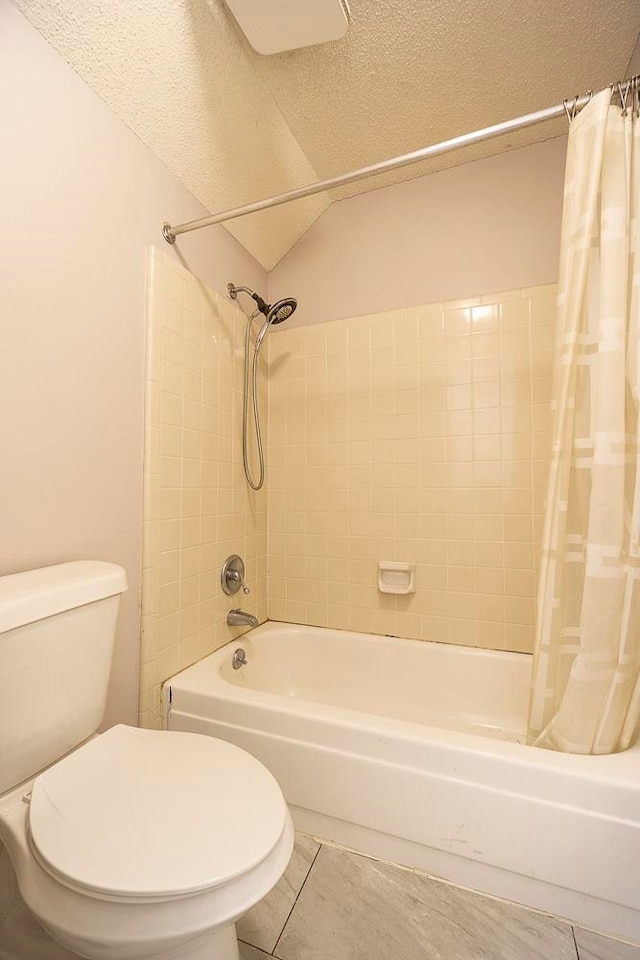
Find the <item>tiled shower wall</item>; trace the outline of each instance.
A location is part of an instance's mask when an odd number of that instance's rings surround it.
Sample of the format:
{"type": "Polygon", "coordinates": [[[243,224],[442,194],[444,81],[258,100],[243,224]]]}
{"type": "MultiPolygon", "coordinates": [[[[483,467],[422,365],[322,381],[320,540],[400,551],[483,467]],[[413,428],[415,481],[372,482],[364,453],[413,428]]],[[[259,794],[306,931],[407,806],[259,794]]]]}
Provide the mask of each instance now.
{"type": "Polygon", "coordinates": [[[535,578],[550,435],[549,397],[554,345],[555,286],[546,286],[290,329],[276,327],[269,335],[269,439],[268,443],[269,531],[268,611],[271,619],[528,652],[533,644],[535,578]],[[417,566],[416,594],[399,598],[378,593],[376,585],[378,560],[403,560],[417,566]]]}
{"type": "Polygon", "coordinates": [[[160,683],[228,641],[243,629],[230,630],[225,621],[227,610],[241,605],[262,620],[266,619],[266,491],[250,492],[243,475],[241,445],[244,315],[233,303],[218,295],[164,253],[150,247],[148,263],[147,345],[144,497],[142,631],[140,720],[143,726],[160,726],[160,683]],[[220,570],[227,555],[238,552],[245,560],[250,597],[227,597],[220,588],[220,570]]]}

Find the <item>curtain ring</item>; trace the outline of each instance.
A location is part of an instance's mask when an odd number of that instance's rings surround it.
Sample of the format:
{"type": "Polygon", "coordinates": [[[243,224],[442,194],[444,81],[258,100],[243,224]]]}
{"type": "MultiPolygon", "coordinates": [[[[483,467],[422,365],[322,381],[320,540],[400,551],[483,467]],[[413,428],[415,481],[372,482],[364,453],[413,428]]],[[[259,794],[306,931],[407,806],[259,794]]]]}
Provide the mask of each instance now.
{"type": "Polygon", "coordinates": [[[568,98],[563,99],[563,104],[569,123],[574,120],[577,114],[577,105],[579,98],[577,94],[570,105],[568,98]]]}
{"type": "Polygon", "coordinates": [[[624,86],[624,91],[623,89],[623,85],[619,80],[617,83],[617,91],[620,98],[622,112],[622,116],[626,117],[628,114],[627,100],[632,81],[630,79],[624,86]]]}

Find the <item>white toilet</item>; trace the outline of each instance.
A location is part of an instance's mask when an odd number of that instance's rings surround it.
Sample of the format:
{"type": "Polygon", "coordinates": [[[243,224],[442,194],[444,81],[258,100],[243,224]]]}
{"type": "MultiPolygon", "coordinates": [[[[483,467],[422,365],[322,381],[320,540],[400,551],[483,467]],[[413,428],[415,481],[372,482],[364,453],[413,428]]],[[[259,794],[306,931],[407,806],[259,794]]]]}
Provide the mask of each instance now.
{"type": "Polygon", "coordinates": [[[292,822],[280,789],[270,773],[248,753],[225,742],[199,735],[119,726],[95,736],[104,709],[120,595],[126,588],[125,570],[113,564],[79,561],[0,578],[0,841],[10,854],[23,900],[56,941],[82,957],[103,960],[238,960],[234,922],[274,886],[289,860],[293,842],[292,822]]]}

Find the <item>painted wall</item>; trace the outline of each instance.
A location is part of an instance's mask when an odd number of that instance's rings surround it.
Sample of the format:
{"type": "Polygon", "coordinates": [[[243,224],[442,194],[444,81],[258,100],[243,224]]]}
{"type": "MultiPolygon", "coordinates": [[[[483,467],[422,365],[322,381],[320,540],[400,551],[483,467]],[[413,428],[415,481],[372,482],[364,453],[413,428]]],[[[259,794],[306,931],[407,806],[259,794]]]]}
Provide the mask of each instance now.
{"type": "Polygon", "coordinates": [[[300,305],[289,326],[364,315],[405,307],[489,294],[501,290],[531,287],[556,282],[566,142],[565,136],[343,200],[328,209],[272,271],[269,278],[270,298],[296,296],[300,305]]]}
{"type": "MultiPolygon", "coordinates": [[[[138,702],[138,643],[141,549],[145,293],[145,255],[148,242],[163,243],[159,230],[164,219],[180,222],[206,213],[164,167],[60,58],[9,3],[0,3],[0,100],[3,140],[0,162],[3,243],[0,276],[0,407],[3,412],[2,436],[0,574],[78,558],[98,558],[123,564],[130,583],[122,608],[107,720],[136,723],[138,702]]],[[[183,238],[179,247],[190,267],[222,292],[228,279],[265,289],[265,272],[224,230],[216,228],[183,238]]]]}
{"type": "MultiPolygon", "coordinates": [[[[239,607],[255,614],[261,622],[267,618],[266,588],[267,558],[267,487],[253,492],[245,481],[242,459],[242,428],[245,318],[238,305],[219,295],[159,249],[149,249],[145,439],[142,638],[140,725],[159,728],[161,724],[161,682],[248,629],[227,627],[226,611],[239,607]],[[221,590],[220,572],[226,557],[238,553],[245,561],[245,581],[251,592],[248,598],[240,592],[230,598],[221,590]]],[[[263,409],[260,416],[266,428],[266,384],[262,378],[263,409]]]]}
{"type": "Polygon", "coordinates": [[[540,541],[540,524],[550,445],[549,402],[555,328],[555,284],[293,328],[275,328],[269,340],[269,488],[268,609],[270,618],[367,632],[529,652],[533,649],[535,577],[540,541]],[[377,562],[406,561],[416,568],[416,593],[406,596],[385,595],[377,591],[377,562]]]}
{"type": "Polygon", "coordinates": [[[625,72],[625,77],[630,77],[640,73],[640,33],[639,35],[626,71],[625,72]]]}

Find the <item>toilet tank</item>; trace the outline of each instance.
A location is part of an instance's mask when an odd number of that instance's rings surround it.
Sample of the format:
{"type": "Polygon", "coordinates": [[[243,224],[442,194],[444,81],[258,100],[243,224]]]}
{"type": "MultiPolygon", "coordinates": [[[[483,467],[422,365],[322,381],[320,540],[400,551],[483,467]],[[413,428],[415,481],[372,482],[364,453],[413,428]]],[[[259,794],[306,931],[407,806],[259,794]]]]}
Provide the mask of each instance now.
{"type": "Polygon", "coordinates": [[[102,720],[110,674],[120,594],[127,588],[125,571],[115,564],[93,561],[78,561],[0,577],[0,794],[33,776],[94,733],[102,720]]]}

